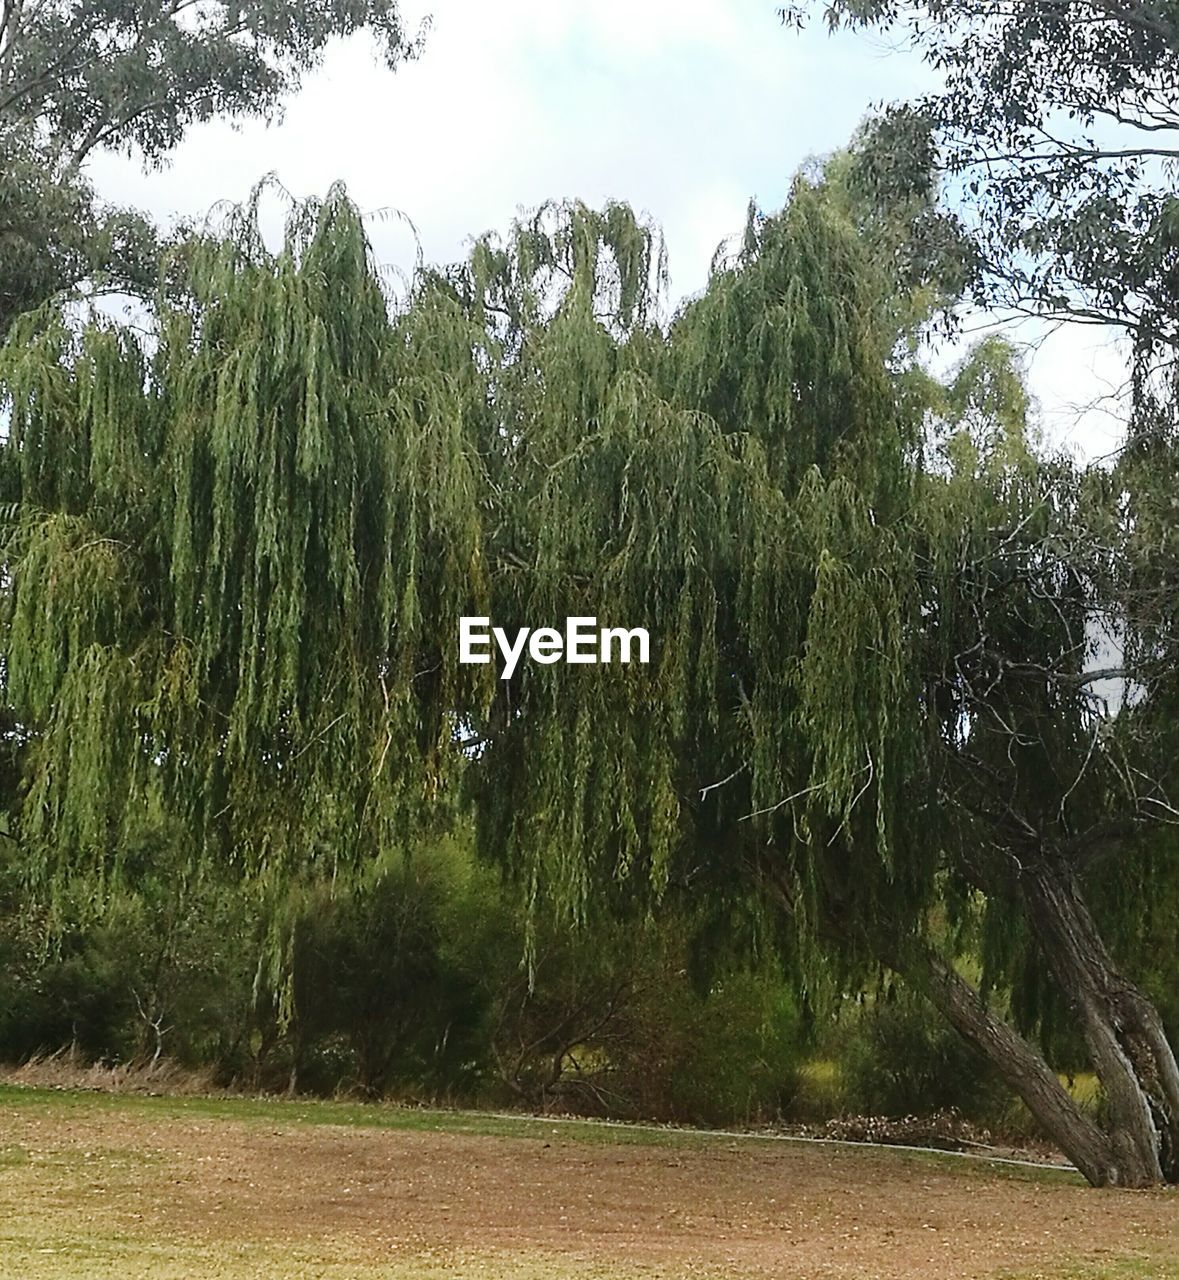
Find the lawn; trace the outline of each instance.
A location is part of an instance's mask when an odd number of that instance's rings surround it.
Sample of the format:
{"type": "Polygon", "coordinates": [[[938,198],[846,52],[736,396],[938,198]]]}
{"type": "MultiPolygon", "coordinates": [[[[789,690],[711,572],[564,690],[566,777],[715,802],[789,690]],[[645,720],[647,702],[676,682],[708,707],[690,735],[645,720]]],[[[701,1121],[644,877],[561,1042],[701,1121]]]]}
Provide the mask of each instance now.
{"type": "Polygon", "coordinates": [[[512,1276],[525,1280],[663,1277],[951,1277],[1013,1280],[1179,1280],[1179,1197],[1171,1193],[1092,1192],[1070,1175],[897,1152],[600,1125],[335,1103],[144,1097],[0,1087],[0,1279],[5,1280],[258,1280],[262,1277],[385,1280],[512,1276]]]}

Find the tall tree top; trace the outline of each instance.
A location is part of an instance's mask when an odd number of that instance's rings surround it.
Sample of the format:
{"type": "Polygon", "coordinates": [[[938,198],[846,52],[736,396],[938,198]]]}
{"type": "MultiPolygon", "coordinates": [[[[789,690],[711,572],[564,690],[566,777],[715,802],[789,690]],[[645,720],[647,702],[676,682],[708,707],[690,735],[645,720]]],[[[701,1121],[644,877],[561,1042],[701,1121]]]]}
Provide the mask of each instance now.
{"type": "Polygon", "coordinates": [[[406,30],[395,0],[178,0],[4,0],[0,5],[0,124],[31,123],[76,165],[96,147],[137,151],[150,163],[159,163],[190,126],[204,120],[274,115],[305,72],[316,65],[330,39],[366,29],[374,34],[382,57],[390,67],[417,51],[417,41],[406,30]]]}

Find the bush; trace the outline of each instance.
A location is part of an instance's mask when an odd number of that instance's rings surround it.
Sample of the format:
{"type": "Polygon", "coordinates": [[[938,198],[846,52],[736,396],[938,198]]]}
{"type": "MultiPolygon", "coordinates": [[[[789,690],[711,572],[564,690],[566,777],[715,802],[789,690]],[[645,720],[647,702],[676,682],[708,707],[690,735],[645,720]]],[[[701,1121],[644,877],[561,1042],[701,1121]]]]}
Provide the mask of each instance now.
{"type": "Polygon", "coordinates": [[[1001,1114],[1008,1101],[1007,1089],[991,1067],[941,1019],[928,1003],[900,988],[885,997],[842,1013],[834,1046],[841,1079],[840,1097],[843,1107],[852,1113],[899,1117],[953,1110],[982,1124],[1001,1114]]]}
{"type": "Polygon", "coordinates": [[[0,965],[8,980],[0,986],[0,1059],[16,1063],[71,1046],[83,1060],[112,1063],[170,1058],[186,1066],[212,1066],[222,1075],[236,1075],[252,1030],[252,981],[257,942],[257,920],[244,897],[228,884],[210,880],[191,883],[178,871],[166,846],[147,842],[129,854],[139,866],[130,885],[97,914],[79,894],[75,903],[63,902],[55,929],[27,906],[12,867],[0,880],[0,965]]]}
{"type": "Polygon", "coordinates": [[[15,875],[0,885],[0,964],[12,981],[0,985],[0,1057],[15,1063],[73,1046],[80,1061],[154,1068],[165,1060],[210,1076],[219,1085],[472,1103],[505,1101],[535,1109],[725,1125],[774,1117],[794,1090],[804,1039],[794,1003],[780,975],[728,970],[697,987],[688,975],[694,922],[668,907],[657,922],[600,919],[582,930],[540,915],[533,921],[534,969],[522,965],[530,926],[517,895],[476,862],[469,840],[455,836],[389,853],[352,885],[310,885],[265,916],[261,900],[227,876],[189,879],[168,842],[155,833],[125,852],[130,886],[98,913],[81,898],[49,946],[46,925],[26,910],[15,875]],[[291,939],[288,1022],[279,1017],[279,995],[260,979],[267,931],[291,939]]]}
{"type": "MultiPolygon", "coordinates": [[[[531,987],[526,973],[488,970],[493,1000],[492,1051],[507,1098],[535,1109],[717,1125],[740,1124],[777,1116],[793,1092],[805,1044],[796,1007],[782,978],[769,973],[730,972],[700,991],[689,978],[687,964],[691,926],[688,920],[667,914],[657,927],[601,922],[579,933],[551,924],[541,929],[531,987]]],[[[507,941],[502,953],[516,967],[521,939],[507,941]]]]}
{"type": "Polygon", "coordinates": [[[648,1029],[646,1036],[637,1036],[624,1059],[623,1070],[642,1113],[683,1122],[711,1125],[743,1125],[779,1117],[797,1090],[799,1068],[806,1047],[795,1002],[784,982],[773,975],[739,972],[724,977],[703,993],[693,989],[682,972],[650,993],[642,1013],[648,1029]]]}
{"type": "Polygon", "coordinates": [[[324,1094],[348,1089],[372,1098],[391,1092],[437,1095],[471,1090],[484,1071],[486,1050],[482,1042],[485,1000],[474,975],[480,963],[478,933],[470,917],[475,909],[475,870],[460,845],[444,840],[406,852],[394,849],[350,891],[334,891],[327,885],[314,890],[297,926],[294,956],[294,1066],[299,1087],[324,1094]]]}
{"type": "Polygon", "coordinates": [[[0,1002],[0,1058],[14,1063],[73,1044],[87,1060],[114,1059],[131,1054],[135,1041],[132,1000],[121,956],[110,945],[110,938],[70,932],[53,952],[44,953],[37,933],[11,917],[3,922],[3,938],[0,942],[0,963],[5,975],[0,1002]]]}

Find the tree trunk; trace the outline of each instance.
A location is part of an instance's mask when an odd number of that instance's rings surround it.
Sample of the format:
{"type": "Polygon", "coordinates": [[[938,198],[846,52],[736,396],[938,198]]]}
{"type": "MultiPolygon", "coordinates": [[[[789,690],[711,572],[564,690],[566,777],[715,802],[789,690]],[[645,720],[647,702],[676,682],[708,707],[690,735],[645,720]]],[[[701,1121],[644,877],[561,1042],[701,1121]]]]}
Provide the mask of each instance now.
{"type": "Polygon", "coordinates": [[[1053,975],[1080,1024],[1109,1105],[1109,1134],[1121,1186],[1145,1186],[1179,1182],[1179,1067],[1158,1013],[1149,1000],[1118,971],[1081,896],[1072,868],[1063,862],[1044,860],[1023,871],[1019,881],[1041,946],[1053,975]]]}
{"type": "Polygon", "coordinates": [[[976,990],[937,954],[926,948],[913,947],[903,957],[888,962],[919,990],[923,991],[957,1032],[995,1066],[1007,1083],[1024,1102],[1038,1123],[1093,1186],[1120,1185],[1123,1180],[1111,1139],[1081,1110],[1038,1051],[986,1006],[976,990]]]}
{"type": "Polygon", "coordinates": [[[973,987],[934,951],[916,946],[885,960],[927,995],[956,1030],[997,1068],[1043,1129],[1093,1186],[1145,1187],[1179,1182],[1179,1067],[1156,1008],[1129,980],[1119,973],[1080,894],[1073,871],[1065,862],[1043,860],[1022,870],[1018,885],[1053,977],[1079,1022],[1110,1109],[1107,1132],[1081,1111],[1040,1053],[987,1007],[973,987]]]}

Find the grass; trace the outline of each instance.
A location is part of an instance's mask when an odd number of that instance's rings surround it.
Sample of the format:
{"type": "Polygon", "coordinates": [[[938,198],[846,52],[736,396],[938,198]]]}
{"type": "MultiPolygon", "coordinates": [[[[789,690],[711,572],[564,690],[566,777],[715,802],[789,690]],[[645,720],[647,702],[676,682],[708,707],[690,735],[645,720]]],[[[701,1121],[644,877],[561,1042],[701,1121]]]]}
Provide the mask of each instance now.
{"type": "MultiPolygon", "coordinates": [[[[55,1236],[50,1247],[13,1240],[6,1231],[0,1230],[0,1276],[7,1280],[216,1280],[499,1280],[508,1275],[514,1280],[672,1280],[732,1280],[721,1271],[677,1267],[673,1273],[662,1267],[621,1269],[616,1266],[529,1256],[427,1258],[373,1265],[350,1260],[342,1262],[318,1250],[301,1247],[248,1244],[221,1245],[214,1254],[208,1244],[162,1242],[149,1246],[112,1237],[104,1239],[90,1235],[73,1239],[55,1236]]],[[[1003,1280],[1178,1280],[1179,1265],[1116,1262],[1098,1269],[1069,1267],[1029,1273],[1012,1273],[1003,1280]]]]}
{"type": "MultiPolygon", "coordinates": [[[[371,1262],[349,1238],[290,1241],[263,1239],[205,1240],[186,1232],[138,1236],[112,1230],[104,1220],[104,1206],[133,1196],[160,1157],[149,1150],[57,1149],[32,1157],[23,1146],[0,1146],[0,1280],[211,1280],[493,1280],[507,1273],[521,1280],[648,1280],[666,1272],[529,1255],[482,1257],[420,1248],[412,1259],[371,1262]],[[38,1205],[21,1192],[34,1178],[43,1198],[38,1205]],[[51,1186],[48,1213],[43,1194],[51,1186]]],[[[541,1120],[341,1102],[149,1096],[0,1085],[0,1109],[69,1126],[97,1113],[145,1117],[164,1127],[169,1121],[212,1120],[270,1128],[297,1125],[356,1127],[535,1139],[551,1137],[555,1125],[541,1120]]],[[[661,1134],[584,1123],[562,1126],[562,1135],[575,1141],[650,1144],[661,1140],[661,1134]]],[[[700,1141],[696,1134],[675,1134],[668,1141],[700,1141]]],[[[716,1272],[699,1271],[682,1274],[718,1280],[716,1272]]]]}
{"type": "MultiPolygon", "coordinates": [[[[507,1274],[516,1280],[643,1280],[668,1275],[665,1270],[617,1268],[521,1255],[517,1257],[429,1259],[372,1264],[355,1260],[341,1261],[324,1251],[303,1247],[253,1244],[219,1244],[215,1252],[206,1243],[162,1242],[148,1246],[112,1237],[106,1240],[90,1235],[72,1240],[55,1237],[51,1247],[14,1243],[0,1230],[0,1276],[7,1280],[150,1280],[290,1280],[476,1280],[498,1280],[507,1274]]],[[[720,1273],[700,1271],[677,1274],[727,1280],[720,1273]]]]}
{"type": "Polygon", "coordinates": [[[113,1111],[181,1118],[222,1119],[263,1125],[290,1124],[322,1125],[521,1138],[546,1138],[559,1126],[562,1137],[574,1141],[651,1145],[695,1143],[717,1139],[705,1131],[633,1126],[591,1121],[563,1120],[411,1107],[383,1103],[267,1098],[176,1097],[35,1088],[0,1084],[0,1107],[51,1108],[57,1115],[64,1112],[113,1111]]]}
{"type": "Polygon", "coordinates": [[[1179,1260],[1173,1263],[1163,1262],[1157,1259],[1113,1259],[1097,1265],[1085,1263],[1062,1263],[1059,1267],[1046,1271],[1009,1273],[1000,1280],[1179,1280],[1179,1260]]]}
{"type": "MultiPolygon", "coordinates": [[[[730,1280],[731,1274],[686,1263],[623,1267],[578,1256],[547,1256],[532,1252],[481,1254],[433,1249],[424,1241],[411,1258],[374,1258],[364,1241],[339,1234],[329,1239],[273,1239],[259,1228],[257,1238],[205,1239],[200,1223],[185,1230],[159,1227],[130,1234],[116,1230],[108,1206],[119,1200],[126,1204],[154,1179],[156,1190],[168,1180],[153,1171],[161,1156],[144,1148],[42,1147],[22,1134],[44,1125],[71,1129],[98,1115],[146,1119],[165,1143],[169,1121],[223,1121],[242,1127],[334,1126],[547,1141],[558,1133],[563,1142],[676,1148],[709,1146],[734,1149],[762,1140],[701,1132],[343,1102],[267,1099],[146,1096],[0,1085],[0,1111],[32,1123],[13,1135],[23,1144],[0,1145],[0,1280],[311,1280],[486,1280],[505,1275],[521,1280],[668,1280],[672,1277],[730,1280]]],[[[1108,1264],[1062,1260],[1050,1269],[1006,1274],[1002,1280],[1179,1280],[1179,1262],[1146,1261],[1112,1252],[1108,1264]]],[[[966,1179],[1000,1174],[1027,1184],[1031,1195],[1041,1183],[1077,1184],[1075,1174],[959,1160],[945,1154],[898,1151],[874,1158],[949,1171],[966,1179]]]]}
{"type": "MultiPolygon", "coordinates": [[[[49,1234],[31,1239],[0,1229],[0,1276],[7,1280],[195,1280],[344,1280],[496,1280],[508,1273],[515,1280],[643,1280],[666,1275],[665,1270],[628,1269],[528,1256],[485,1258],[475,1256],[442,1258],[419,1257],[412,1260],[373,1264],[353,1259],[343,1261],[324,1249],[250,1242],[218,1243],[214,1251],[208,1243],[185,1241],[134,1242],[117,1236],[49,1234]]],[[[698,1271],[683,1274],[726,1280],[716,1272],[698,1271]]]]}
{"type": "MultiPolygon", "coordinates": [[[[739,1135],[708,1130],[587,1120],[504,1115],[495,1113],[410,1107],[395,1104],[301,1099],[143,1095],[0,1084],[0,1107],[51,1108],[56,1115],[101,1110],[175,1118],[222,1119],[268,1126],[295,1124],[336,1126],[543,1140],[558,1135],[563,1140],[596,1144],[680,1147],[693,1147],[801,1140],[754,1133],[739,1135]]],[[[1073,1170],[1047,1166],[1014,1165],[979,1156],[965,1159],[953,1153],[896,1148],[891,1151],[898,1161],[912,1160],[970,1175],[981,1173],[1052,1184],[1080,1184],[1083,1180],[1073,1170]]]]}

